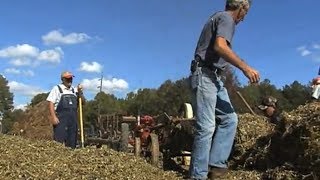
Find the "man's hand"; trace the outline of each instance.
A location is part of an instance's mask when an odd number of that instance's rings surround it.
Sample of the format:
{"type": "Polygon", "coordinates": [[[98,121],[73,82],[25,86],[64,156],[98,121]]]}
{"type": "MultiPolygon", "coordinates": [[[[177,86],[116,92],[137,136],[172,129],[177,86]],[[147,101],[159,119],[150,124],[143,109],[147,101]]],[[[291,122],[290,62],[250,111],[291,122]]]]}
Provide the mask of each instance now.
{"type": "Polygon", "coordinates": [[[249,66],[245,67],[247,68],[242,69],[243,74],[249,79],[250,83],[255,84],[253,83],[258,83],[260,80],[260,76],[258,71],[254,69],[249,66]]]}
{"type": "Polygon", "coordinates": [[[77,90],[80,96],[83,92],[83,88],[81,84],[78,84],[77,89],[77,90]]]}
{"type": "Polygon", "coordinates": [[[59,118],[58,120],[57,116],[55,116],[51,118],[51,124],[56,125],[60,123],[59,118]]]}

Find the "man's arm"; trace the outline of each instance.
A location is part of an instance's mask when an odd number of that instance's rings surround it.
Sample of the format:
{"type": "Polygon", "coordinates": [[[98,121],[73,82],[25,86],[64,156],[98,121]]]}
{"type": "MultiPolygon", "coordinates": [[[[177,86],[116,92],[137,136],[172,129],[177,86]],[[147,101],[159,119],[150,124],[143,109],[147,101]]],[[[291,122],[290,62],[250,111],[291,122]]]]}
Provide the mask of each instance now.
{"type": "Polygon", "coordinates": [[[220,56],[231,64],[240,69],[241,70],[243,70],[247,68],[248,67],[246,63],[239,58],[232,50],[228,45],[226,39],[222,37],[217,37],[214,45],[214,49],[220,56]]]}
{"type": "Polygon", "coordinates": [[[57,118],[54,106],[54,103],[53,103],[49,101],[48,100],[49,108],[50,115],[51,119],[50,117],[50,122],[54,125],[58,124],[59,123],[59,119],[57,118]]]}
{"type": "Polygon", "coordinates": [[[55,105],[54,103],[59,95],[59,91],[57,86],[55,86],[50,92],[46,100],[48,101],[48,105],[50,116],[50,123],[54,125],[58,124],[59,122],[59,120],[56,115],[55,109],[55,105]]]}
{"type": "Polygon", "coordinates": [[[259,82],[260,78],[258,71],[257,71],[249,66],[236,55],[229,46],[228,47],[227,41],[225,38],[218,36],[215,41],[214,48],[214,49],[219,55],[220,56],[228,62],[238,68],[242,71],[243,71],[244,75],[249,79],[251,83],[255,83],[259,82]]]}

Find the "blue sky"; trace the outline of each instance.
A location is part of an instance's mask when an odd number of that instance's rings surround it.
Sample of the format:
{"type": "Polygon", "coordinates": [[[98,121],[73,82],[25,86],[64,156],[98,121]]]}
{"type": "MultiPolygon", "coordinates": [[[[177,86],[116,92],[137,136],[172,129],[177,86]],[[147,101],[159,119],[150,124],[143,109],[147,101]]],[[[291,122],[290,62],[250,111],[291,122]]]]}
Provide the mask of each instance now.
{"type": "MultiPolygon", "coordinates": [[[[157,88],[167,79],[175,80],[188,76],[190,60],[193,56],[195,46],[204,23],[211,14],[218,10],[223,10],[225,1],[221,0],[127,0],[67,0],[31,0],[27,1],[9,0],[1,0],[0,12],[1,39],[0,44],[0,71],[9,81],[10,90],[15,94],[14,102],[16,107],[29,103],[33,96],[42,92],[47,92],[55,85],[60,82],[60,73],[64,70],[70,70],[75,74],[74,85],[80,83],[84,84],[86,96],[90,99],[97,93],[100,75],[104,75],[103,90],[108,93],[113,93],[120,97],[124,97],[126,93],[141,88],[157,88]]],[[[318,22],[318,9],[320,1],[314,0],[255,0],[251,9],[244,22],[237,26],[233,46],[235,51],[252,66],[256,68],[261,74],[262,79],[270,79],[273,84],[280,88],[297,80],[305,85],[317,75],[320,59],[320,26],[318,22]]],[[[237,71],[238,77],[242,83],[248,82],[241,73],[237,71]]]]}

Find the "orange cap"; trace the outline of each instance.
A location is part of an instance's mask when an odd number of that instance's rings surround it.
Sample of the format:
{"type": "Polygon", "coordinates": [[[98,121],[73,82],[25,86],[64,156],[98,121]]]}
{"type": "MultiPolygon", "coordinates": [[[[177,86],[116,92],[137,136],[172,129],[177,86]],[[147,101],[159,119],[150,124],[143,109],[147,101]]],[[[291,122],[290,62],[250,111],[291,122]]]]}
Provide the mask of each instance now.
{"type": "Polygon", "coordinates": [[[65,71],[61,73],[61,78],[68,78],[75,77],[72,73],[68,71],[65,71]]]}

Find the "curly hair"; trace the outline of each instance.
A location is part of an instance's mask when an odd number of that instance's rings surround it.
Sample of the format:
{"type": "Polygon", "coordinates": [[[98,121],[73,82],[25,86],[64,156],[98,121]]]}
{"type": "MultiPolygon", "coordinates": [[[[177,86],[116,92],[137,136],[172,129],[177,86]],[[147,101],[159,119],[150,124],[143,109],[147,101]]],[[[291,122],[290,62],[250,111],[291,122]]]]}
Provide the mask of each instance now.
{"type": "Polygon", "coordinates": [[[235,10],[241,7],[242,6],[251,6],[252,1],[250,0],[226,0],[226,10],[235,10]]]}

